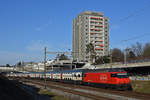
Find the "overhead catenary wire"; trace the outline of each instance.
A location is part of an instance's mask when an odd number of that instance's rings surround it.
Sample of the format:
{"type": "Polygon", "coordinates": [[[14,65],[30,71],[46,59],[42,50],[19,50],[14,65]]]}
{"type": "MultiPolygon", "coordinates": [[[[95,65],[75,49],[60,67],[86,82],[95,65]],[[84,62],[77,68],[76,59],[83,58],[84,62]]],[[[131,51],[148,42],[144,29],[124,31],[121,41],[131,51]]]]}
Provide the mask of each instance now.
{"type": "Polygon", "coordinates": [[[121,22],[129,19],[130,18],[131,18],[138,15],[139,14],[141,13],[139,12],[143,12],[146,8],[150,7],[150,6],[149,2],[147,5],[142,8],[138,9],[135,11],[131,13],[127,16],[119,20],[119,22],[121,22]]]}
{"type": "MultiPolygon", "coordinates": [[[[143,11],[147,8],[150,7],[150,2],[146,2],[144,7],[140,8],[126,16],[127,17],[122,18],[117,22],[120,23],[121,23],[129,19],[138,15],[139,14],[141,14],[139,13],[143,11]]],[[[145,37],[146,36],[150,35],[150,33],[144,33],[146,34],[138,35],[137,35],[133,37],[123,40],[122,40],[119,42],[115,43],[115,45],[118,44],[122,44],[122,43],[134,40],[145,37]]],[[[112,27],[110,27],[110,30],[112,30],[112,27]]],[[[112,26],[114,25],[116,24],[112,24],[112,26]]]]}
{"type": "Polygon", "coordinates": [[[114,43],[116,47],[117,45],[119,45],[117,46],[122,45],[122,43],[126,43],[126,42],[140,39],[150,35],[150,33],[146,33],[144,34],[135,36],[124,40],[122,40],[118,42],[114,43]]]}
{"type": "MultiPolygon", "coordinates": [[[[118,21],[116,24],[119,23],[121,23],[129,19],[138,15],[142,12],[149,7],[150,7],[150,2],[146,2],[144,7],[140,8],[136,10],[124,17],[119,20],[118,21]]],[[[115,24],[116,23],[112,24],[115,25],[115,24]]]]}
{"type": "Polygon", "coordinates": [[[128,38],[130,39],[123,40],[120,42],[125,42],[129,41],[134,40],[145,37],[146,36],[150,35],[150,33],[146,33],[146,34],[139,35],[134,37],[128,38]]]}

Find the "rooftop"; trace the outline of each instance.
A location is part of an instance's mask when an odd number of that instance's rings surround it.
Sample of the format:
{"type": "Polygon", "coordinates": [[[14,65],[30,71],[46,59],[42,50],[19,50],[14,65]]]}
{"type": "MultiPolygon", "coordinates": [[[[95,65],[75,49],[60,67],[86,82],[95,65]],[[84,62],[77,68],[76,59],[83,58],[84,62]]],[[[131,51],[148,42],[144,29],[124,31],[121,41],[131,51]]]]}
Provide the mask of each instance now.
{"type": "Polygon", "coordinates": [[[90,15],[99,16],[103,16],[105,15],[101,12],[91,11],[85,11],[81,13],[80,12],[79,16],[82,15],[90,15]]]}

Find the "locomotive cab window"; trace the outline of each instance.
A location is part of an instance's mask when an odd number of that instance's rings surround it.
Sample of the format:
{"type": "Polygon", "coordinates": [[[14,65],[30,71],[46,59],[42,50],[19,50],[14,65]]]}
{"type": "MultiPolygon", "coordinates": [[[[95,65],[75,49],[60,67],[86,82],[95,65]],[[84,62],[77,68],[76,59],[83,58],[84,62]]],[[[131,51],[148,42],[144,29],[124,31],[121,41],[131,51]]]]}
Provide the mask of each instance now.
{"type": "Polygon", "coordinates": [[[117,76],[119,78],[128,78],[129,77],[127,73],[118,73],[117,76]]]}
{"type": "Polygon", "coordinates": [[[111,74],[111,77],[117,77],[117,74],[111,74]]]}

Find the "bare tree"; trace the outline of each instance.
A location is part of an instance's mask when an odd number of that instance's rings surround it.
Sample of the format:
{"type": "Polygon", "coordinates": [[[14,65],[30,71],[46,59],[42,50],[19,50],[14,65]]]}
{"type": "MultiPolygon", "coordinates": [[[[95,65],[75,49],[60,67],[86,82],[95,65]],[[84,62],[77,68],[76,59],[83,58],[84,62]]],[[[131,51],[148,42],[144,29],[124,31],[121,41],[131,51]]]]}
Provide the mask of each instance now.
{"type": "Polygon", "coordinates": [[[94,63],[93,62],[94,58],[95,60],[96,55],[95,48],[94,50],[94,45],[91,43],[90,43],[86,45],[86,54],[88,54],[90,59],[90,62],[94,63]]]}
{"type": "Polygon", "coordinates": [[[143,47],[141,43],[138,42],[136,43],[137,47],[137,56],[140,57],[143,55],[143,47]]]}
{"type": "Polygon", "coordinates": [[[118,48],[114,48],[112,51],[112,58],[113,62],[120,62],[124,60],[124,56],[123,52],[119,49],[118,48]]]}
{"type": "Polygon", "coordinates": [[[131,51],[135,54],[136,58],[142,58],[143,52],[143,47],[141,43],[137,42],[135,42],[137,43],[131,46],[131,51]]]}
{"type": "Polygon", "coordinates": [[[136,56],[135,55],[133,51],[129,51],[129,58],[131,59],[135,59],[136,56]]]}
{"type": "Polygon", "coordinates": [[[126,51],[126,55],[127,59],[126,57],[127,61],[134,60],[135,60],[136,56],[134,52],[133,52],[131,48],[128,47],[124,50],[126,51]]]}
{"type": "Polygon", "coordinates": [[[150,58],[150,43],[146,43],[144,47],[143,56],[145,58],[150,58]]]}
{"type": "Polygon", "coordinates": [[[64,54],[59,55],[59,53],[56,57],[56,60],[58,58],[60,60],[69,60],[68,56],[67,56],[64,54]]]}
{"type": "Polygon", "coordinates": [[[6,67],[10,67],[10,65],[8,64],[6,64],[6,67]]]}
{"type": "Polygon", "coordinates": [[[110,56],[102,56],[100,57],[99,57],[95,60],[95,64],[101,64],[110,63],[110,56]]]}

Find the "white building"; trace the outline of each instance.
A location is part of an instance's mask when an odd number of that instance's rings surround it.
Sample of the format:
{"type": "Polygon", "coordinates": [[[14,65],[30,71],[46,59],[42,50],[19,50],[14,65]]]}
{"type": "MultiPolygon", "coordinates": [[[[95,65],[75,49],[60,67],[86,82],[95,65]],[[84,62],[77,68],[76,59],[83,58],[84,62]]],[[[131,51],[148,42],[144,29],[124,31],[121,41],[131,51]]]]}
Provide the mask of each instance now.
{"type": "Polygon", "coordinates": [[[97,57],[102,56],[108,55],[109,53],[109,19],[106,17],[104,17],[104,14],[100,12],[95,12],[87,11],[78,15],[73,21],[73,48],[72,46],[73,54],[73,60],[86,61],[89,59],[89,55],[86,54],[86,45],[90,43],[91,43],[95,46],[94,47],[96,54],[97,57]]]}

